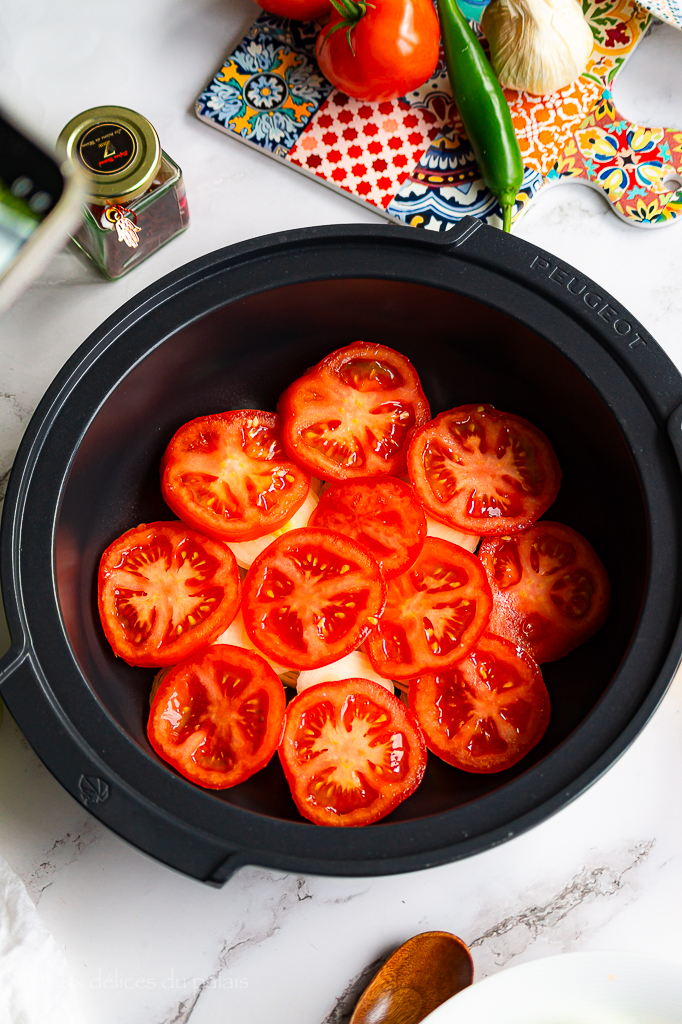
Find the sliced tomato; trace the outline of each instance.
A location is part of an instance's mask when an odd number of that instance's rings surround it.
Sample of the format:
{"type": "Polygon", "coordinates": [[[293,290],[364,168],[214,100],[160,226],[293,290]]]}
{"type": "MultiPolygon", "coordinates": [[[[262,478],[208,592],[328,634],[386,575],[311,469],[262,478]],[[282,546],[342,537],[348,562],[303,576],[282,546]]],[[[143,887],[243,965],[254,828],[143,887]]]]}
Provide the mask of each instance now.
{"type": "Polygon", "coordinates": [[[541,521],[519,535],[487,539],[478,553],[488,575],[494,601],[489,630],[523,645],[539,663],[550,662],[564,656],[599,630],[607,618],[610,602],[610,583],[606,570],[589,542],[572,528],[558,523],[541,521]]]}
{"type": "Polygon", "coordinates": [[[429,514],[458,530],[477,535],[505,534],[518,532],[528,527],[546,511],[555,499],[560,485],[561,471],[550,442],[543,433],[521,417],[499,411],[489,405],[466,405],[445,412],[416,432],[410,444],[408,459],[409,477],[429,514]]]}
{"type": "Polygon", "coordinates": [[[416,789],[423,776],[426,763],[426,749],[422,735],[412,716],[403,703],[379,684],[365,679],[349,679],[341,681],[314,685],[297,696],[287,707],[279,754],[296,805],[303,816],[316,824],[334,826],[362,826],[383,818],[416,789]]]}
{"type": "Polygon", "coordinates": [[[393,477],[376,477],[338,482],[325,491],[310,519],[310,525],[333,530],[350,537],[367,547],[376,559],[387,579],[401,573],[414,563],[423,545],[426,534],[426,517],[410,485],[393,477]]]}
{"type": "Polygon", "coordinates": [[[163,457],[161,469],[161,488],[165,501],[182,520],[211,537],[221,540],[250,541],[269,533],[287,521],[305,501],[309,488],[309,477],[287,457],[283,449],[279,421],[276,413],[253,410],[236,410],[197,418],[182,426],[172,438],[163,457]]]}
{"type": "Polygon", "coordinates": [[[467,655],[487,627],[492,605],[492,594],[481,562],[468,551],[444,540],[427,537],[421,552],[411,569],[388,582],[386,607],[377,627],[367,642],[367,650],[374,669],[381,675],[393,679],[409,679],[421,673],[446,667],[456,663],[467,655]]]}
{"type": "Polygon", "coordinates": [[[138,526],[121,536],[104,552],[100,564],[98,582],[99,611],[104,631],[115,653],[131,665],[154,667],[173,665],[213,641],[234,619],[240,604],[240,581],[236,560],[227,545],[204,536],[182,523],[156,522],[138,526]]]}
{"type": "Polygon", "coordinates": [[[540,741],[548,726],[550,715],[550,701],[539,666],[524,650],[505,638],[486,633],[467,657],[451,668],[421,676],[410,682],[409,704],[424,734],[428,748],[440,758],[462,770],[475,773],[491,773],[505,770],[518,762],[540,741]]]}
{"type": "Polygon", "coordinates": [[[376,624],[385,604],[386,586],[377,563],[367,549],[348,538],[328,530],[303,528],[283,534],[255,559],[244,581],[243,615],[247,632],[255,646],[277,662],[296,669],[312,669],[329,664],[355,649],[363,642],[376,624]]]}
{"type": "Polygon", "coordinates": [[[277,405],[282,418],[284,445],[289,456],[315,476],[334,480],[381,475],[397,475],[405,466],[407,448],[414,429],[430,420],[430,411],[416,371],[407,358],[386,346],[361,341],[333,352],[287,388],[277,405]]]}
{"type": "Polygon", "coordinates": [[[153,699],[148,726],[148,737],[155,751],[187,779],[207,788],[224,789],[241,783],[267,764],[278,746],[286,704],[284,687],[274,672],[258,654],[228,645],[213,645],[182,661],[163,678],[153,699]]]}

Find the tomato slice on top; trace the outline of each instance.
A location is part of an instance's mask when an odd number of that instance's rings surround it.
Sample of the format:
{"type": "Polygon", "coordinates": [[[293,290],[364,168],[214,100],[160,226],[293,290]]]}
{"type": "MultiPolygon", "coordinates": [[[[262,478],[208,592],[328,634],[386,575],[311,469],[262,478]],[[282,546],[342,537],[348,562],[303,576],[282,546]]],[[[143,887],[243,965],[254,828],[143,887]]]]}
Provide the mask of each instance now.
{"type": "Polygon", "coordinates": [[[377,477],[337,482],[325,491],[310,519],[310,525],[335,530],[363,544],[373,554],[387,579],[403,572],[415,561],[423,545],[426,534],[426,517],[410,485],[393,477],[377,477]]]}
{"type": "Polygon", "coordinates": [[[416,789],[424,774],[426,763],[426,749],[422,735],[411,714],[399,700],[378,683],[362,678],[312,685],[293,700],[287,707],[279,754],[294,800],[301,814],[316,824],[335,826],[362,826],[383,818],[416,789]]]}
{"type": "Polygon", "coordinates": [[[407,358],[387,346],[362,342],[358,342],[333,352],[287,388],[277,406],[282,417],[284,444],[289,456],[315,476],[334,480],[380,475],[394,475],[404,469],[408,442],[415,428],[427,422],[430,417],[429,407],[416,372],[407,358]]]}
{"type": "Polygon", "coordinates": [[[410,683],[409,703],[424,734],[428,748],[445,761],[465,771],[477,773],[491,773],[505,770],[518,762],[540,741],[548,726],[550,717],[550,701],[539,667],[523,649],[504,638],[486,632],[467,657],[451,668],[418,677],[410,683]]]}
{"type": "Polygon", "coordinates": [[[273,671],[259,655],[237,647],[226,645],[213,645],[184,660],[169,672],[159,685],[152,703],[148,726],[148,737],[156,752],[187,779],[207,788],[224,789],[242,782],[268,763],[277,748],[286,704],[284,687],[273,671]]]}
{"type": "Polygon", "coordinates": [[[489,629],[523,645],[539,664],[561,658],[596,633],[606,620],[610,603],[610,583],[606,570],[589,542],[570,527],[558,523],[541,521],[519,535],[487,539],[480,548],[479,556],[487,572],[493,595],[493,607],[489,629]]]}
{"type": "Polygon", "coordinates": [[[253,410],[236,410],[197,418],[182,426],[172,438],[163,457],[161,469],[161,488],[165,501],[182,520],[211,537],[233,541],[250,541],[269,533],[287,521],[305,501],[309,488],[309,477],[286,456],[282,443],[279,419],[275,413],[253,410]]]}
{"type": "Polygon", "coordinates": [[[492,605],[492,595],[481,561],[468,551],[444,540],[427,537],[421,552],[411,569],[388,581],[386,607],[377,627],[367,642],[367,650],[374,669],[380,675],[394,679],[409,679],[421,673],[453,665],[467,655],[487,627],[492,605]]]}
{"type": "Polygon", "coordinates": [[[356,649],[369,635],[384,607],[386,586],[377,563],[368,550],[349,538],[328,530],[304,528],[283,534],[255,559],[244,581],[243,613],[246,630],[255,646],[277,662],[299,670],[316,668],[329,664],[356,649]]]}
{"type": "Polygon", "coordinates": [[[555,499],[560,485],[561,471],[550,442],[543,433],[521,417],[499,411],[489,405],[466,405],[444,412],[415,433],[409,447],[408,468],[410,479],[429,514],[458,530],[478,535],[515,533],[528,527],[546,511],[555,499]]]}
{"type": "Polygon", "coordinates": [[[236,560],[227,545],[204,536],[180,522],[157,522],[138,526],[122,535],[104,552],[100,564],[98,582],[99,611],[104,631],[115,653],[131,665],[154,667],[173,665],[214,640],[234,619],[240,605],[240,582],[236,560]]]}

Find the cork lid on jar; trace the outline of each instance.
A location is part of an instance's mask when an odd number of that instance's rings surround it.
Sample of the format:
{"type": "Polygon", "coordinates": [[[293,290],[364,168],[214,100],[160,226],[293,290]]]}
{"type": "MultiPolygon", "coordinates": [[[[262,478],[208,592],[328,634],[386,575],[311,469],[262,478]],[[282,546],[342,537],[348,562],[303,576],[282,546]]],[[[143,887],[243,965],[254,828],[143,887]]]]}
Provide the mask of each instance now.
{"type": "Polygon", "coordinates": [[[162,156],[160,143],[156,131],[148,120],[138,113],[128,108],[116,106],[101,106],[86,110],[72,119],[64,128],[59,136],[58,145],[70,160],[85,171],[88,181],[88,201],[98,205],[129,203],[149,189],[157,174],[162,156]]]}

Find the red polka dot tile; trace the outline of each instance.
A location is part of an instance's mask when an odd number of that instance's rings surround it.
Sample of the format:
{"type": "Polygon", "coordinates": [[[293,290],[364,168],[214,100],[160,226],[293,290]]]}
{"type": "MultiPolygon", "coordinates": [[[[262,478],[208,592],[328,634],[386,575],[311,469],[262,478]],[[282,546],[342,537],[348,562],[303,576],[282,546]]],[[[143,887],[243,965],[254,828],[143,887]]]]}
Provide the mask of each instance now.
{"type": "Polygon", "coordinates": [[[376,104],[367,104],[333,91],[311,122],[299,137],[287,158],[292,163],[360,199],[385,209],[440,129],[435,117],[429,110],[413,109],[404,99],[376,104]]]}

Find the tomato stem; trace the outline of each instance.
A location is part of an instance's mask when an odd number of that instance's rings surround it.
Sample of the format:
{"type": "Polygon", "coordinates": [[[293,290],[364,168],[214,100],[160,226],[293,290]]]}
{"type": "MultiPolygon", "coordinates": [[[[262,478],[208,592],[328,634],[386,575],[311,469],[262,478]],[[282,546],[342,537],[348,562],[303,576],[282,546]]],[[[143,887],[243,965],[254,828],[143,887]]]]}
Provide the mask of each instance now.
{"type": "Polygon", "coordinates": [[[330,28],[325,35],[322,43],[323,47],[332,35],[339,30],[346,29],[346,35],[353,57],[356,56],[351,34],[352,31],[366,14],[369,7],[374,9],[375,5],[364,0],[329,0],[342,19],[330,28]]]}

